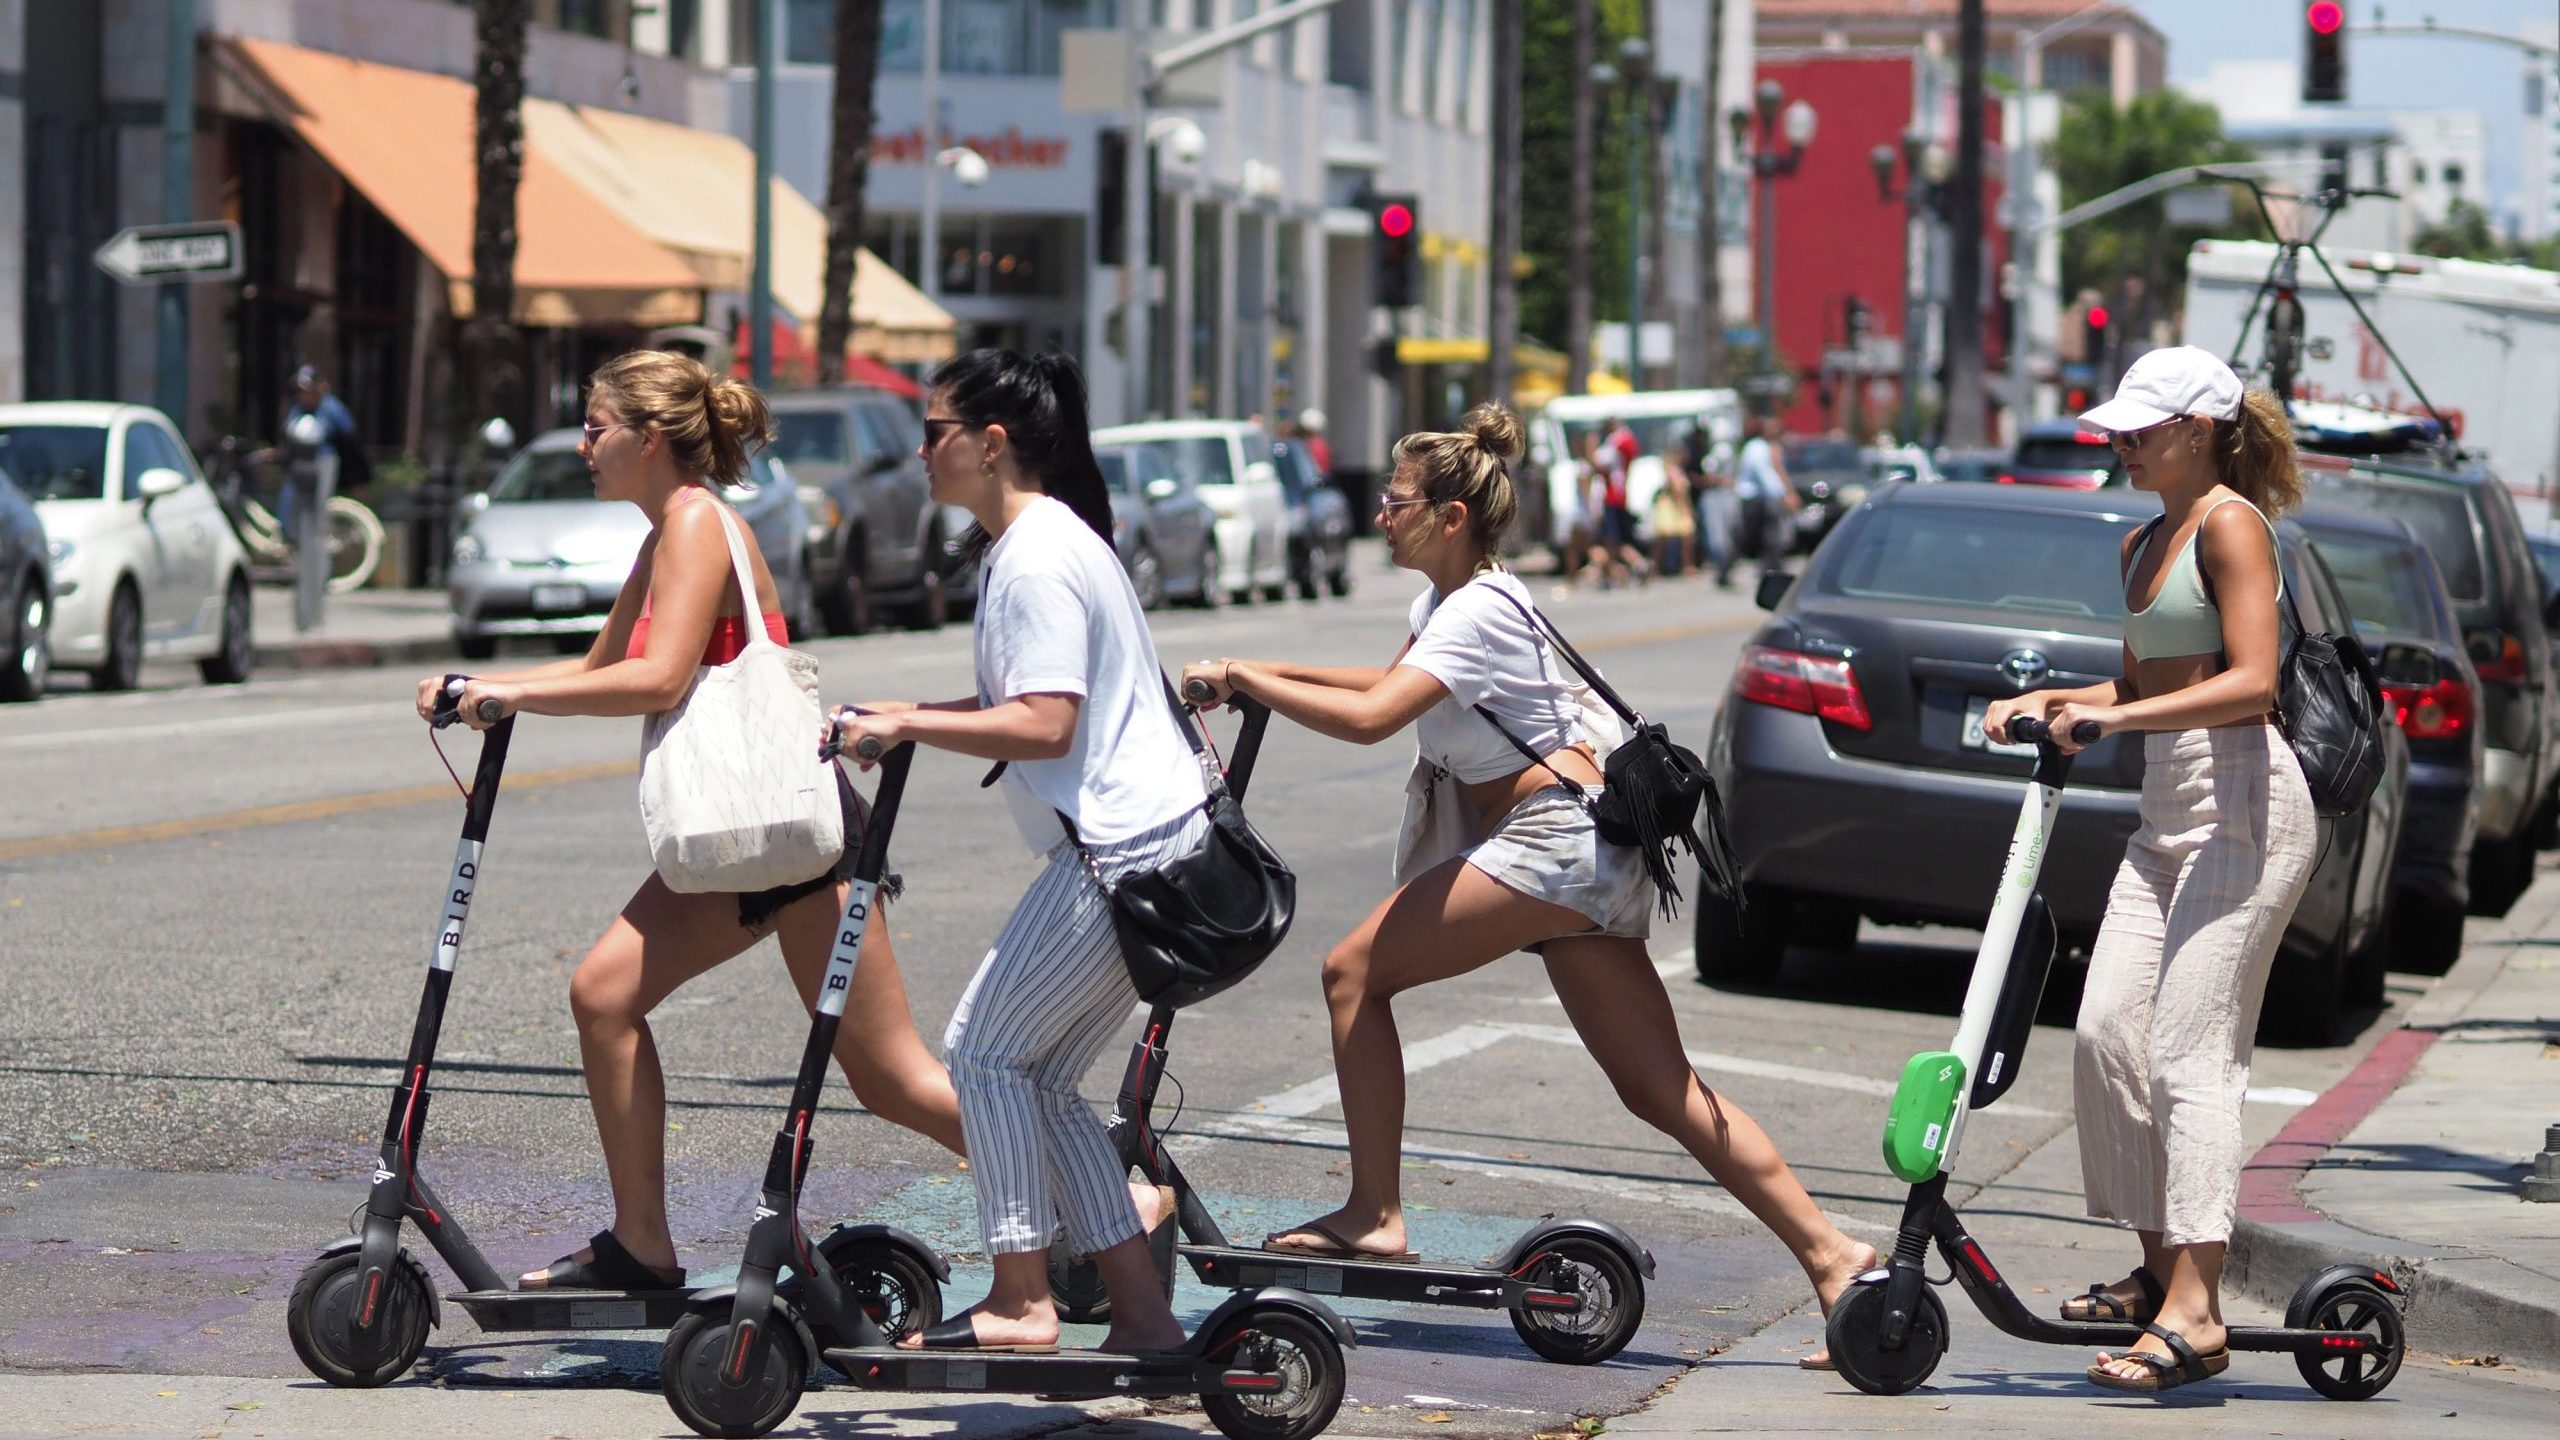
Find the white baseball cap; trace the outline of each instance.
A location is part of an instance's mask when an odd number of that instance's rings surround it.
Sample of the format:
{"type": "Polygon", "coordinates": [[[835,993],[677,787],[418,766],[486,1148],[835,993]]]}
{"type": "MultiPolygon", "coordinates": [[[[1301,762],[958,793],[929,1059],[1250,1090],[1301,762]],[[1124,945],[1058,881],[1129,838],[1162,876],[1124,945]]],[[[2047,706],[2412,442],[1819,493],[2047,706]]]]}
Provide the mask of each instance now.
{"type": "Polygon", "coordinates": [[[2244,390],[2241,380],[2220,358],[2196,346],[2180,346],[2152,350],[2136,360],[2121,380],[2113,398],[2079,415],[2080,424],[2091,430],[2120,433],[2138,430],[2181,416],[2197,416],[2228,421],[2239,417],[2244,390]]]}

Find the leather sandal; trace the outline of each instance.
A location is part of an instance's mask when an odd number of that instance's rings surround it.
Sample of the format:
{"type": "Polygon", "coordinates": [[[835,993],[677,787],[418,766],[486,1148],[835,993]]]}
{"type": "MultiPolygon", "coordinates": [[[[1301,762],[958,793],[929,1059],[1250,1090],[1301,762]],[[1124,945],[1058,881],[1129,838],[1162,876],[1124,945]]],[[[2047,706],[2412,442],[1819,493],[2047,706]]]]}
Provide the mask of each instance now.
{"type": "Polygon", "coordinates": [[[597,1232],[587,1244],[592,1257],[584,1262],[565,1255],[540,1272],[539,1283],[518,1282],[520,1289],[638,1292],[683,1289],[687,1271],[677,1266],[670,1275],[638,1261],[608,1229],[597,1232]]]}
{"type": "Polygon", "coordinates": [[[2125,1393],[2158,1394],[2221,1374],[2228,1369],[2231,1360],[2227,1346],[2208,1355],[2200,1354],[2182,1335],[2153,1324],[2144,1325],[2145,1333],[2161,1340],[2171,1352],[2168,1356],[2136,1350],[2104,1353],[2104,1360],[2089,1367],[2086,1378],[2099,1387],[2125,1393]],[[2104,1368],[2107,1361],[2130,1360],[2144,1365],[2151,1373],[2137,1378],[2121,1377],[2104,1368]]]}
{"type": "Polygon", "coordinates": [[[2142,1294],[2138,1301],[2129,1302],[2111,1293],[2105,1284],[2092,1284],[2086,1294],[2070,1297],[2061,1304],[2060,1314],[2066,1321],[2083,1322],[2147,1324],[2156,1317],[2165,1301],[2165,1289],[2146,1267],[2136,1266],[2130,1276],[2142,1294]]]}
{"type": "Polygon", "coordinates": [[[1361,1249],[1321,1222],[1311,1221],[1269,1234],[1261,1248],[1268,1253],[1331,1261],[1366,1261],[1412,1265],[1418,1261],[1418,1253],[1409,1249],[1397,1253],[1361,1249]],[[1322,1242],[1316,1245],[1286,1243],[1289,1236],[1312,1235],[1322,1242]]]}
{"type": "Polygon", "coordinates": [[[1055,1354],[1059,1348],[1056,1343],[1013,1343],[1003,1344],[981,1343],[974,1328],[974,1311],[968,1311],[925,1329],[918,1336],[920,1349],[937,1351],[975,1351],[988,1353],[1055,1354]]]}

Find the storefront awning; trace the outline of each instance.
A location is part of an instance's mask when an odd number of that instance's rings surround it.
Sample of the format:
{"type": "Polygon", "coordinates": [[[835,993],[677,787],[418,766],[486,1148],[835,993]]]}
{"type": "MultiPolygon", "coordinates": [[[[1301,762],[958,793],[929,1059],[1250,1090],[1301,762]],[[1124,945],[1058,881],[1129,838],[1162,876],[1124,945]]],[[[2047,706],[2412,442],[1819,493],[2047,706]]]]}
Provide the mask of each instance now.
{"type": "MultiPolygon", "coordinates": [[[[749,284],[753,230],[754,152],[734,137],[616,111],[529,99],[524,112],[529,146],[566,168],[631,226],[684,258],[711,289],[743,291],[749,284]]],[[[865,248],[856,253],[851,351],[899,363],[947,359],[954,352],[954,318],[865,248]]],[[[772,180],[772,285],[776,306],[814,334],[822,301],[827,226],[824,212],[782,179],[772,180]]]]}
{"type": "MultiPolygon", "coordinates": [[[[474,194],[474,89],[464,80],[263,41],[236,39],[222,43],[245,62],[241,77],[279,122],[288,126],[408,238],[446,281],[450,310],[458,319],[470,315],[474,194]]],[[[602,204],[529,137],[517,195],[516,322],[558,328],[612,323],[641,327],[692,322],[701,315],[704,280],[683,258],[602,204]]]]}

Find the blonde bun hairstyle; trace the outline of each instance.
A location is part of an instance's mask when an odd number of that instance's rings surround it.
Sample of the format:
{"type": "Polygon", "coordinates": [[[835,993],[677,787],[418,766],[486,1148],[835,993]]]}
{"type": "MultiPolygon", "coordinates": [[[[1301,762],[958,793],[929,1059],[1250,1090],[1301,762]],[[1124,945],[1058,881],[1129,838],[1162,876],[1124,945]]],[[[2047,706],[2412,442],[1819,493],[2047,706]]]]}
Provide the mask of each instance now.
{"type": "Polygon", "coordinates": [[[716,375],[691,357],[670,351],[642,350],[624,353],[601,366],[590,379],[591,395],[621,422],[655,431],[664,438],[680,471],[713,483],[735,484],[744,476],[750,453],[773,439],[773,422],[766,401],[754,387],[732,377],[716,375]]]}
{"type": "Polygon", "coordinates": [[[1430,501],[1435,512],[1450,504],[1464,502],[1468,508],[1470,537],[1490,556],[1517,517],[1518,502],[1507,466],[1522,453],[1526,431],[1516,412],[1490,400],[1476,405],[1463,416],[1456,432],[1423,432],[1405,436],[1392,450],[1396,469],[1415,468],[1417,495],[1430,501]]]}

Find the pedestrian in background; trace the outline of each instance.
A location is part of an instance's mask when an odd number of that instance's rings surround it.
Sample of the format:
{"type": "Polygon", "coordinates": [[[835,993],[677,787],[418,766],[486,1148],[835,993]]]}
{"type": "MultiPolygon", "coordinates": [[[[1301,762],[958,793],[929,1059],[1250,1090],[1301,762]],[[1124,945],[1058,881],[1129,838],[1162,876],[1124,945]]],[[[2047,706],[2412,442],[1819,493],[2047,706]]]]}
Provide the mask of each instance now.
{"type": "Polygon", "coordinates": [[[1706,555],[1714,561],[1718,588],[1731,589],[1731,574],[1739,549],[1739,502],[1736,494],[1732,446],[1712,436],[1706,425],[1692,427],[1688,441],[1698,501],[1699,529],[1706,555]]]}
{"type": "Polygon", "coordinates": [[[2089,1213],[2135,1230],[2144,1259],[2127,1277],[2065,1302],[2065,1318],[2140,1323],[2148,1333],[2126,1352],[2102,1352],[2087,1376],[2105,1389],[2155,1394],[2219,1374],[2230,1364],[2218,1292],[2244,1152],[2241,1119],[2257,1021],[2272,962],[2310,873],[2319,828],[2299,762],[2273,717],[2278,694],[2282,581],[2271,520],[2300,502],[2303,485],[2283,404],[2269,391],[2252,392],[2209,351],[2183,346],[2150,351],[2132,366],[2109,401],[2079,417],[2085,429],[2107,433],[2132,487],[2159,495],[2165,513],[2127,536],[2121,550],[2127,674],[2092,687],[2034,692],[1990,706],[1985,730],[2000,734],[2013,714],[2043,718],[2066,753],[2083,748],[2069,733],[2081,722],[2144,736],[2140,823],[2116,877],[2090,962],[2077,1027],[2074,1097],[2089,1213]]]}
{"type": "MultiPolygon", "coordinates": [[[[294,394],[282,421],[284,441],[292,442],[297,422],[308,416],[317,421],[321,436],[311,447],[313,454],[333,456],[339,463],[336,487],[347,490],[359,488],[370,478],[369,466],[361,445],[357,424],[349,408],[335,394],[315,366],[306,364],[297,368],[290,379],[294,394]]],[[[299,544],[301,537],[300,497],[293,464],[285,464],[276,514],[289,542],[299,544]]]]}
{"type": "Polygon", "coordinates": [[[1650,578],[1651,564],[1637,543],[1637,530],[1630,504],[1629,483],[1634,462],[1642,453],[1642,442],[1621,418],[1613,416],[1604,421],[1595,454],[1603,478],[1599,543],[1608,551],[1611,577],[1622,582],[1631,576],[1640,581],[1650,578]]]}
{"type": "Polygon", "coordinates": [[[1333,456],[1325,432],[1328,418],[1321,409],[1309,407],[1302,410],[1297,417],[1297,428],[1310,457],[1321,475],[1330,480],[1333,474],[1333,456]]]}
{"type": "Polygon", "coordinates": [[[1782,418],[1773,411],[1758,418],[1758,432],[1743,445],[1738,457],[1735,491],[1740,503],[1740,549],[1755,559],[1763,576],[1782,570],[1791,547],[1794,517],[1801,503],[1786,472],[1780,446],[1784,431],[1782,418]]]}
{"type": "Polygon", "coordinates": [[[1654,537],[1653,570],[1665,578],[1676,577],[1686,570],[1697,527],[1689,460],[1683,446],[1667,452],[1663,458],[1663,482],[1656,494],[1651,508],[1651,524],[1654,537]]]}

